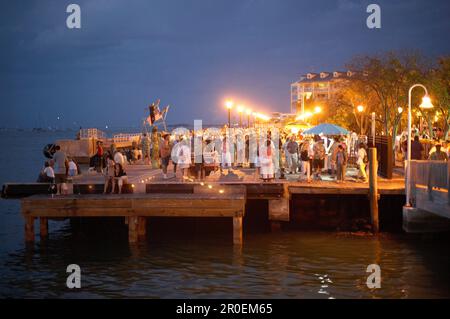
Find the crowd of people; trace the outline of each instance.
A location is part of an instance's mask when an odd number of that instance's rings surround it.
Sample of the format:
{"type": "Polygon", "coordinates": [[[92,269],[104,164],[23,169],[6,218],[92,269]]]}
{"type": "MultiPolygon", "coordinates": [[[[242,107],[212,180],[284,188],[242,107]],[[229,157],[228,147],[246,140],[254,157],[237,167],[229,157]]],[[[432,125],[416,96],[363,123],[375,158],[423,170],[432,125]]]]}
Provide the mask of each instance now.
{"type": "MultiPolygon", "coordinates": [[[[104,193],[113,192],[121,193],[124,184],[128,183],[126,169],[128,165],[145,164],[154,169],[160,169],[164,180],[177,178],[181,181],[204,180],[211,171],[222,174],[229,173],[236,168],[254,168],[254,179],[266,182],[279,178],[283,179],[290,175],[289,179],[309,182],[320,181],[325,173],[328,180],[333,180],[337,183],[345,183],[349,165],[357,168],[357,176],[351,180],[368,183],[367,172],[368,155],[367,150],[367,138],[363,139],[354,133],[347,136],[307,136],[289,131],[274,131],[269,129],[235,130],[232,135],[226,128],[211,130],[171,132],[159,132],[155,126],[150,134],[143,133],[138,142],[134,142],[131,148],[118,150],[113,143],[106,151],[102,142],[98,141],[95,155],[91,159],[90,165],[92,170],[104,175],[105,180],[104,193]]],[[[37,181],[57,185],[57,192],[64,195],[67,191],[67,179],[80,174],[79,165],[64,153],[59,146],[55,146],[55,152],[50,160],[46,161],[37,181]]],[[[411,160],[430,160],[447,161],[449,157],[450,144],[437,141],[426,148],[416,134],[411,145],[411,160]]],[[[402,136],[397,140],[396,147],[397,153],[402,153],[405,160],[407,152],[407,140],[402,136]]]]}
{"type": "MultiPolygon", "coordinates": [[[[267,182],[279,178],[284,178],[288,175],[294,175],[300,181],[312,182],[322,180],[322,175],[325,171],[338,183],[345,182],[349,158],[353,154],[355,159],[354,163],[359,167],[358,181],[367,182],[366,166],[367,162],[366,143],[354,141],[345,136],[336,136],[332,138],[317,135],[304,137],[300,134],[294,134],[288,131],[278,131],[272,135],[272,130],[254,130],[250,131],[242,130],[229,134],[226,129],[210,131],[206,130],[198,131],[186,131],[171,133],[159,132],[155,127],[150,135],[144,133],[138,143],[134,143],[132,149],[127,151],[112,151],[112,161],[121,165],[123,170],[126,165],[137,163],[149,165],[153,168],[162,170],[163,179],[177,178],[182,181],[195,179],[201,181],[212,171],[222,174],[229,173],[235,168],[255,168],[255,178],[267,182]],[[170,163],[173,171],[169,172],[170,163]]],[[[97,160],[103,158],[103,152],[99,151],[97,160]]],[[[97,170],[102,172],[102,166],[97,164],[97,170]]]]}

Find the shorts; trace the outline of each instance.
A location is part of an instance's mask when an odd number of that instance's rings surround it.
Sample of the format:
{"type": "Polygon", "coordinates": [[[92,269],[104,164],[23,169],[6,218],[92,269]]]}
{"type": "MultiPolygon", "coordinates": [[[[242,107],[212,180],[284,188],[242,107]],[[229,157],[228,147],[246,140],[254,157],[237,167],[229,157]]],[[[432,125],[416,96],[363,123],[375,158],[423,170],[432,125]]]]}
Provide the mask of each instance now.
{"type": "Polygon", "coordinates": [[[168,167],[169,164],[170,156],[166,157],[161,158],[161,163],[163,167],[168,167]]]}
{"type": "Polygon", "coordinates": [[[316,169],[323,169],[324,167],[324,159],[314,159],[313,162],[313,168],[316,169]]]}
{"type": "Polygon", "coordinates": [[[55,183],[57,184],[66,183],[67,181],[67,175],[65,174],[55,174],[55,183]]]}

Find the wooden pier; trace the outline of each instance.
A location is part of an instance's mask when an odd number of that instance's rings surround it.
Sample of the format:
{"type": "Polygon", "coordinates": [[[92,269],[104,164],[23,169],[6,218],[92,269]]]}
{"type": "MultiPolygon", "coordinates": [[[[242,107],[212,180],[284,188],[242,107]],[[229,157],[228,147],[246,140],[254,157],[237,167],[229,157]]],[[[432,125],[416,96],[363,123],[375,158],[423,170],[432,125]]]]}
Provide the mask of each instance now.
{"type": "MultiPolygon", "coordinates": [[[[239,245],[243,243],[243,221],[248,200],[268,200],[269,222],[277,224],[290,221],[291,196],[328,195],[369,195],[369,185],[350,181],[342,185],[331,181],[324,181],[309,183],[292,180],[278,180],[268,183],[253,180],[253,170],[234,170],[232,174],[210,176],[203,182],[194,182],[180,183],[176,179],[162,180],[161,170],[152,170],[147,166],[137,165],[127,167],[129,183],[122,194],[103,194],[104,178],[101,174],[85,174],[75,178],[70,185],[70,195],[49,195],[49,185],[41,184],[6,184],[3,188],[3,197],[21,198],[21,207],[25,222],[25,240],[31,242],[35,240],[34,227],[35,220],[39,220],[41,237],[48,236],[48,220],[78,217],[86,218],[93,217],[122,217],[128,226],[130,244],[134,243],[146,235],[148,217],[212,217],[231,218],[233,222],[233,243],[239,245]]],[[[402,179],[392,181],[380,179],[378,183],[378,190],[381,195],[404,195],[404,183],[402,179]]]]}
{"type": "Polygon", "coordinates": [[[208,192],[203,192],[192,194],[135,194],[113,195],[74,195],[49,197],[45,195],[36,195],[22,199],[22,213],[25,219],[26,241],[34,241],[34,219],[40,219],[41,236],[48,236],[47,221],[52,218],[93,217],[123,217],[128,226],[130,243],[138,242],[138,238],[146,235],[146,217],[228,217],[233,219],[233,243],[242,245],[242,220],[245,210],[245,191],[240,187],[231,187],[218,194],[212,194],[208,192]]]}

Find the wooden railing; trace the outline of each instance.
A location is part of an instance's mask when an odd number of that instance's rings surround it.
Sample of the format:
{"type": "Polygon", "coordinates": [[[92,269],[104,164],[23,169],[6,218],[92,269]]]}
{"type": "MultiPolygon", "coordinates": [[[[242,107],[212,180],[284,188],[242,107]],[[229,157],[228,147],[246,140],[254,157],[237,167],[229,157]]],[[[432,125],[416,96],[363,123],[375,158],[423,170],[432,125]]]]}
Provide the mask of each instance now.
{"type": "Polygon", "coordinates": [[[448,194],[448,203],[450,206],[450,162],[440,161],[423,161],[411,160],[411,179],[410,183],[411,191],[411,198],[415,201],[416,196],[416,191],[417,187],[425,187],[427,188],[429,200],[433,200],[433,190],[440,190],[444,191],[447,190],[448,194]]]}

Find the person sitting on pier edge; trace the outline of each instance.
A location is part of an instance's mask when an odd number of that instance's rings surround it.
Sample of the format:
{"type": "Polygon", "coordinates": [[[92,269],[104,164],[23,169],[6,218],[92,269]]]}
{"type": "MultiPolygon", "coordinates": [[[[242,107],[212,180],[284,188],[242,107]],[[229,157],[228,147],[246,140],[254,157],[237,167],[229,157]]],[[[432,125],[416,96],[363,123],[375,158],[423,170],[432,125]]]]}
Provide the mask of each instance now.
{"type": "Polygon", "coordinates": [[[123,167],[120,163],[115,163],[114,170],[114,178],[116,181],[118,188],[118,193],[121,194],[122,192],[123,185],[128,183],[128,180],[127,175],[123,167]]]}
{"type": "Polygon", "coordinates": [[[106,166],[105,177],[104,194],[106,194],[110,184],[112,191],[114,188],[115,166],[115,163],[111,154],[107,154],[106,166]]]}
{"type": "Polygon", "coordinates": [[[171,156],[171,152],[170,139],[170,135],[166,133],[163,137],[163,140],[160,147],[161,164],[163,173],[163,178],[166,179],[168,178],[167,173],[169,163],[171,156]]]}
{"type": "Polygon", "coordinates": [[[49,183],[54,184],[55,180],[55,174],[53,168],[54,163],[53,160],[49,160],[51,161],[46,161],[44,165],[44,168],[39,175],[37,182],[40,183],[49,183]]]}
{"type": "Polygon", "coordinates": [[[57,185],[57,190],[59,194],[65,194],[67,185],[66,185],[68,169],[68,162],[66,154],[62,151],[59,145],[56,145],[55,148],[56,151],[53,157],[53,160],[55,164],[54,168],[55,176],[55,182],[57,185]]]}
{"type": "Polygon", "coordinates": [[[430,160],[435,161],[447,161],[448,159],[448,157],[446,153],[442,151],[441,150],[441,144],[437,144],[436,146],[435,144],[436,149],[430,156],[430,160]]]}

